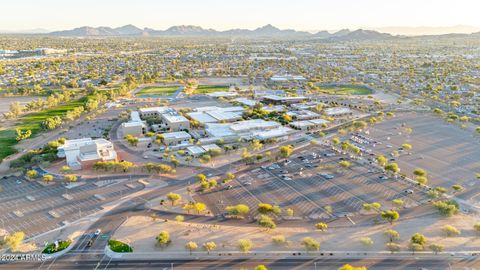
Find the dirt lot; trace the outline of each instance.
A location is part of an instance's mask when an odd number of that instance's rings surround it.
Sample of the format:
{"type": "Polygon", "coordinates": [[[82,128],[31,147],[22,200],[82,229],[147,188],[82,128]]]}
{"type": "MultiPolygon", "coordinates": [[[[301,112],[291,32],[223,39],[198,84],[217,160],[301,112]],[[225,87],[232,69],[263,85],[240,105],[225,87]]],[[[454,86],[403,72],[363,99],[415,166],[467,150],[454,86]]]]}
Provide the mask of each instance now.
{"type": "Polygon", "coordinates": [[[434,215],[415,219],[408,219],[393,225],[358,226],[330,228],[325,232],[316,231],[313,226],[303,227],[279,227],[268,232],[254,225],[248,226],[215,225],[184,222],[180,223],[172,221],[166,222],[162,220],[153,221],[151,217],[132,217],[118,229],[112,238],[129,243],[136,252],[162,252],[160,248],[155,246],[155,238],[161,231],[168,230],[173,244],[162,250],[166,252],[185,251],[184,245],[189,241],[196,241],[200,247],[204,242],[213,241],[217,244],[217,251],[238,251],[237,245],[238,239],[250,239],[254,244],[254,250],[270,251],[283,250],[304,250],[300,244],[301,239],[308,236],[318,240],[321,244],[321,250],[334,251],[359,251],[364,250],[379,251],[384,250],[385,238],[383,234],[386,229],[395,229],[400,233],[402,250],[407,250],[409,237],[418,231],[428,238],[427,245],[434,243],[445,245],[446,250],[476,250],[480,244],[480,239],[473,230],[472,225],[479,220],[468,216],[464,216],[448,219],[434,215]],[[454,237],[446,237],[441,228],[448,223],[461,230],[461,235],[454,237]],[[271,237],[277,235],[284,235],[289,242],[289,246],[277,246],[272,243],[271,237]],[[371,247],[365,247],[360,242],[361,237],[370,237],[374,242],[371,247]]]}

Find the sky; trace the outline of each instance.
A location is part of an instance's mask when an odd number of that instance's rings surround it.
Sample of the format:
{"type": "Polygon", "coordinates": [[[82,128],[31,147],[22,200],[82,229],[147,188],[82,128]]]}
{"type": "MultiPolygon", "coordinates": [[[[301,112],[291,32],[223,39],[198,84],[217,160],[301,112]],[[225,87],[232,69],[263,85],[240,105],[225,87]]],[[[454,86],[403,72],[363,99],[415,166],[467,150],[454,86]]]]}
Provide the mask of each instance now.
{"type": "Polygon", "coordinates": [[[346,28],[352,29],[363,28],[371,29],[395,26],[405,26],[409,27],[428,26],[433,27],[444,26],[467,25],[480,27],[480,0],[234,0],[76,0],[11,0],[0,3],[0,29],[9,31],[41,28],[51,30],[61,30],[84,26],[105,26],[116,27],[128,24],[133,24],[141,28],[146,27],[162,30],[174,25],[194,25],[221,30],[236,28],[252,29],[267,24],[271,24],[282,29],[291,29],[311,31],[318,30],[336,30],[346,28]]]}

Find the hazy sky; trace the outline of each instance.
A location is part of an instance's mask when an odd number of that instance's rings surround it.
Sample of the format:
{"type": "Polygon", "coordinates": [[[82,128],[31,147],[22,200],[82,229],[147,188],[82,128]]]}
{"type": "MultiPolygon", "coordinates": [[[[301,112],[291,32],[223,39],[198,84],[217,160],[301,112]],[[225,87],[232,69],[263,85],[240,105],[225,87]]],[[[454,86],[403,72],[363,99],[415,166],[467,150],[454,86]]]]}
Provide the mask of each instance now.
{"type": "Polygon", "coordinates": [[[440,26],[465,25],[480,26],[480,0],[234,0],[85,0],[11,0],[0,3],[0,30],[16,30],[42,28],[53,30],[67,29],[80,26],[109,26],[116,27],[130,23],[140,27],[151,27],[157,29],[164,29],[172,25],[189,24],[220,30],[235,28],[245,28],[252,29],[270,23],[280,28],[291,28],[299,30],[307,30],[353,28],[365,27],[369,28],[391,26],[440,26]]]}

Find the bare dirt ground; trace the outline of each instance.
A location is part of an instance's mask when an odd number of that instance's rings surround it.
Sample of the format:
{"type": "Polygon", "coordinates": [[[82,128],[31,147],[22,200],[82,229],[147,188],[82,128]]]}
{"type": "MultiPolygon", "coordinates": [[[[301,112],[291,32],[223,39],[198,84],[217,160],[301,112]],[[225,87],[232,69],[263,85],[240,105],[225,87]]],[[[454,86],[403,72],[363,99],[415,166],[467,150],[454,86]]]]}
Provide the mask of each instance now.
{"type": "Polygon", "coordinates": [[[444,245],[446,251],[476,250],[480,244],[480,237],[473,230],[473,224],[479,221],[478,217],[460,215],[453,218],[444,218],[437,215],[433,215],[414,219],[406,219],[393,225],[387,224],[372,226],[333,227],[324,232],[315,230],[313,226],[295,227],[286,227],[280,226],[273,230],[268,231],[255,225],[247,226],[240,226],[205,224],[172,221],[166,222],[159,219],[155,221],[149,217],[132,217],[118,229],[113,238],[129,243],[136,252],[162,252],[160,248],[155,246],[155,238],[163,229],[170,233],[172,244],[163,250],[168,252],[179,251],[185,251],[184,245],[189,241],[194,241],[200,246],[207,241],[214,241],[217,245],[217,251],[238,251],[237,245],[238,239],[250,239],[254,244],[253,251],[268,251],[303,250],[300,241],[305,237],[311,237],[321,242],[321,250],[330,251],[385,251],[384,245],[387,241],[383,234],[386,229],[395,229],[400,233],[401,239],[397,242],[402,246],[402,250],[407,250],[410,236],[418,232],[424,234],[428,239],[427,246],[434,243],[444,245]],[[447,237],[440,229],[447,224],[452,225],[461,231],[461,235],[453,237],[447,237]],[[276,235],[284,235],[289,244],[285,246],[273,245],[271,238],[276,235]],[[364,237],[370,237],[375,244],[366,248],[359,240],[364,237]]]}

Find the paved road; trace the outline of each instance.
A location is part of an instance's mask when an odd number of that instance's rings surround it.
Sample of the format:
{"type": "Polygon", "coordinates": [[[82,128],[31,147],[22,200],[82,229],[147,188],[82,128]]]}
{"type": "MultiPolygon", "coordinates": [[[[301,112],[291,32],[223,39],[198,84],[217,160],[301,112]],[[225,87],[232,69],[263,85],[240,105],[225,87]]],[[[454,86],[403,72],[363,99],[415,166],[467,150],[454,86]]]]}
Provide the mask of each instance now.
{"type": "Polygon", "coordinates": [[[412,256],[411,258],[393,259],[338,259],[334,258],[324,259],[310,259],[298,258],[275,260],[243,259],[221,260],[163,260],[159,259],[143,260],[127,260],[103,258],[102,262],[92,259],[85,259],[80,261],[64,260],[58,260],[53,263],[48,261],[43,263],[37,262],[34,263],[22,262],[6,265],[0,265],[0,269],[59,269],[63,270],[70,269],[162,269],[168,270],[173,269],[213,269],[218,270],[229,269],[240,269],[244,267],[248,269],[253,269],[256,265],[263,264],[267,266],[269,270],[304,270],[327,269],[335,270],[344,264],[348,263],[357,266],[366,266],[370,270],[417,270],[421,269],[438,270],[449,269],[453,270],[462,269],[478,269],[480,262],[455,259],[418,259],[412,256]]]}

